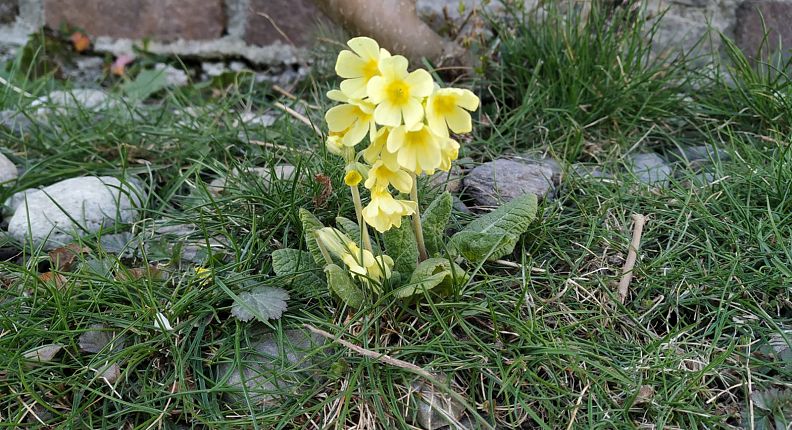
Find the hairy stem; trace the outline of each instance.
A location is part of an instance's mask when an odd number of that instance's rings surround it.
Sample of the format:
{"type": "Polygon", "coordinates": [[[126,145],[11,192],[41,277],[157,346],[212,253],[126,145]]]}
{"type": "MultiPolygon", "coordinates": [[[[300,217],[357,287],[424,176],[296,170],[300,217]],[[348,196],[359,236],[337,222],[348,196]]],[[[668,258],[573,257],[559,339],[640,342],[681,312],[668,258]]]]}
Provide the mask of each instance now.
{"type": "Polygon", "coordinates": [[[419,205],[417,186],[417,177],[415,173],[411,173],[413,184],[410,194],[411,199],[416,203],[416,210],[412,217],[412,223],[418,249],[419,253],[419,262],[427,259],[428,257],[424,241],[419,205]]]}
{"type": "Polygon", "coordinates": [[[363,247],[370,252],[373,252],[371,243],[367,227],[363,219],[362,214],[362,209],[363,209],[359,191],[357,186],[350,186],[352,196],[356,214],[358,224],[362,231],[361,237],[363,242],[363,247]]]}

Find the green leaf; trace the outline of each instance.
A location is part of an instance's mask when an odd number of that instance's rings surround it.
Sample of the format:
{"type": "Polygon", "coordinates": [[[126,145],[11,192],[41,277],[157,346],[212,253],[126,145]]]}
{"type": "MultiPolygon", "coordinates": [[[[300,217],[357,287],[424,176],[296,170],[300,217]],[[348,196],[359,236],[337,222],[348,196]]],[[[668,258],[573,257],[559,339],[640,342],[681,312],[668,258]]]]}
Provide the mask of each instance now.
{"type": "MultiPolygon", "coordinates": [[[[363,248],[361,236],[361,230],[359,226],[356,222],[344,217],[336,217],[336,224],[339,230],[346,234],[362,248],[363,248]]],[[[375,254],[379,254],[379,249],[377,243],[372,243],[372,252],[375,254]]]]}
{"type": "Polygon", "coordinates": [[[313,232],[325,226],[309,211],[303,208],[299,208],[299,217],[301,221],[306,245],[315,263],[321,266],[326,263],[313,232]]]}
{"type": "Polygon", "coordinates": [[[147,69],[140,72],[134,80],[128,81],[120,86],[121,90],[130,98],[139,101],[146,100],[149,96],[166,87],[167,83],[167,78],[164,70],[147,69]]]}
{"type": "Polygon", "coordinates": [[[453,201],[451,194],[445,191],[431,203],[422,216],[424,239],[427,251],[431,255],[435,255],[443,251],[443,244],[445,240],[445,229],[451,214],[453,201]]]}
{"type": "Polygon", "coordinates": [[[299,283],[306,287],[320,289],[325,288],[325,281],[322,276],[318,274],[320,268],[316,265],[308,252],[292,249],[281,249],[272,252],[272,261],[273,269],[278,277],[291,277],[292,283],[299,283]]]}
{"type": "Polygon", "coordinates": [[[409,221],[404,220],[399,228],[392,228],[384,233],[384,242],[387,254],[394,260],[394,269],[404,275],[410,274],[415,270],[419,255],[416,240],[409,221]]]}
{"type": "Polygon", "coordinates": [[[335,264],[330,264],[324,267],[328,285],[331,291],[341,298],[344,303],[353,308],[359,308],[365,303],[365,293],[360,287],[353,282],[347,271],[335,264]]]}
{"type": "Polygon", "coordinates": [[[269,319],[279,319],[283,312],[288,308],[286,302],[289,298],[289,294],[281,288],[263,286],[255,289],[249,292],[243,292],[239,294],[232,307],[232,315],[244,322],[251,320],[254,316],[265,321],[269,319]]]}
{"type": "Polygon", "coordinates": [[[448,260],[443,258],[431,258],[422,262],[418,265],[413,273],[409,284],[403,286],[394,291],[395,296],[401,298],[409,297],[426,291],[433,290],[441,294],[446,294],[451,292],[455,284],[459,285],[467,281],[467,276],[461,267],[452,263],[448,260]]]}
{"type": "Polygon", "coordinates": [[[466,259],[471,262],[476,263],[480,262],[487,258],[492,261],[497,259],[512,252],[518,240],[518,236],[508,233],[485,233],[469,231],[462,231],[455,234],[451,239],[450,244],[451,248],[455,249],[466,259]]]}
{"type": "Polygon", "coordinates": [[[451,241],[453,245],[464,257],[473,262],[479,262],[489,255],[489,260],[495,260],[513,252],[515,246],[520,235],[526,232],[536,215],[537,209],[537,197],[533,194],[526,194],[500,206],[496,210],[477,219],[468,224],[465,229],[454,235],[451,241]]]}

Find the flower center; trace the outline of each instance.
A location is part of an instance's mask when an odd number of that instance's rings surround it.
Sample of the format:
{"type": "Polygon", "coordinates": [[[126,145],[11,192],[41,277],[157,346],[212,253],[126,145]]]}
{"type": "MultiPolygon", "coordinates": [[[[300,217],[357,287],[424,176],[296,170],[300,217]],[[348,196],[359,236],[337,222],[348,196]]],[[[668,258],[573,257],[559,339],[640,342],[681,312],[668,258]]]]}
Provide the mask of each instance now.
{"type": "Polygon", "coordinates": [[[379,74],[378,63],[377,59],[371,59],[364,65],[362,70],[363,78],[367,81],[373,77],[379,74]]]}
{"type": "Polygon", "coordinates": [[[391,103],[395,105],[405,105],[409,99],[410,95],[410,90],[409,86],[405,81],[401,80],[394,80],[388,84],[387,91],[388,98],[391,103]]]}
{"type": "Polygon", "coordinates": [[[450,114],[455,106],[454,97],[445,95],[436,96],[433,102],[433,106],[436,113],[440,115],[446,115],[450,114]]]}

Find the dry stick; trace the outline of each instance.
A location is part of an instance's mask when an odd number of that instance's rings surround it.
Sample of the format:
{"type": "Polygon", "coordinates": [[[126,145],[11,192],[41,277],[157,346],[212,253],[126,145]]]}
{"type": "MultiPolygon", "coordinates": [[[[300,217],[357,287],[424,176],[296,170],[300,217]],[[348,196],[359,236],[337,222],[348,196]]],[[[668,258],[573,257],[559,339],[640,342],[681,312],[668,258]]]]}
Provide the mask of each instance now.
{"type": "Polygon", "coordinates": [[[642,233],[646,220],[645,216],[641,214],[633,214],[632,217],[634,224],[632,235],[632,239],[626,260],[622,272],[623,274],[618,286],[618,294],[620,303],[624,303],[628,293],[628,289],[633,276],[633,271],[636,261],[638,252],[640,245],[642,233]]]}
{"type": "Polygon", "coordinates": [[[583,389],[580,394],[577,400],[575,405],[569,422],[565,430],[571,430],[575,421],[578,412],[584,396],[591,384],[587,384],[583,389]]]}
{"type": "Polygon", "coordinates": [[[293,151],[309,155],[314,153],[306,149],[295,148],[273,143],[257,140],[249,140],[250,143],[255,145],[264,147],[272,149],[276,149],[288,151],[293,151]]]}
{"type": "Polygon", "coordinates": [[[417,365],[395,358],[383,353],[379,353],[366,349],[344,340],[337,336],[308,324],[303,324],[305,328],[314,333],[336,342],[349,349],[363,356],[372,358],[383,363],[387,364],[410,371],[427,380],[435,386],[445,388],[449,395],[474,413],[479,420],[489,429],[494,430],[494,427],[480,417],[478,415],[473,408],[469,406],[464,398],[451,388],[446,388],[444,383],[427,371],[417,365]]]}
{"type": "Polygon", "coordinates": [[[15,86],[5,79],[1,77],[0,78],[0,84],[7,86],[10,89],[17,93],[26,97],[33,98],[33,95],[15,86]]]}
{"type": "Polygon", "coordinates": [[[311,104],[301,99],[299,99],[293,94],[287,90],[283,88],[278,85],[272,85],[273,90],[290,99],[298,102],[311,109],[317,110],[321,108],[316,105],[311,104]]]}
{"type": "Polygon", "coordinates": [[[312,128],[318,135],[321,135],[321,130],[313,124],[311,122],[308,118],[296,111],[286,106],[279,102],[275,102],[274,106],[284,111],[295,118],[312,128]]]}
{"type": "Polygon", "coordinates": [[[161,422],[169,407],[173,399],[173,395],[177,388],[178,381],[174,379],[174,382],[170,391],[170,395],[167,400],[165,405],[161,413],[145,430],[151,430],[156,424],[161,426],[161,422]]]}

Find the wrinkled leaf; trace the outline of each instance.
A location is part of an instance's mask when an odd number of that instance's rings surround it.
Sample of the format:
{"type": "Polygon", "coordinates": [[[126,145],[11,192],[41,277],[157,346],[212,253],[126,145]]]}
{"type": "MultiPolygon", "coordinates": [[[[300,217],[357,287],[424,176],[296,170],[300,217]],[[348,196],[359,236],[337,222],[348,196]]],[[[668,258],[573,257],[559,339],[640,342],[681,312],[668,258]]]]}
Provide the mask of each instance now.
{"type": "Polygon", "coordinates": [[[352,280],[347,271],[335,264],[329,264],[324,269],[326,274],[328,286],[344,303],[353,308],[359,308],[364,304],[366,296],[363,290],[352,280]]]}
{"type": "Polygon", "coordinates": [[[455,234],[450,241],[451,248],[457,250],[464,258],[473,263],[477,263],[489,257],[489,260],[495,260],[512,252],[518,240],[518,236],[508,233],[486,233],[467,231],[462,231],[455,234]]]}
{"type": "Polygon", "coordinates": [[[297,283],[304,287],[316,289],[321,289],[326,286],[324,277],[319,274],[320,269],[314,262],[310,254],[304,251],[287,248],[273,251],[272,256],[273,269],[278,276],[285,277],[291,277],[293,283],[297,283]]]}
{"type": "Polygon", "coordinates": [[[452,237],[452,244],[469,260],[475,262],[482,261],[489,253],[489,260],[495,260],[513,252],[515,246],[520,235],[526,232],[536,215],[537,209],[537,197],[533,194],[526,194],[504,204],[494,211],[473,221],[463,230],[452,237]],[[467,243],[474,240],[473,244],[467,243]]]}
{"type": "Polygon", "coordinates": [[[289,298],[289,294],[284,290],[280,288],[263,286],[265,287],[259,287],[249,292],[243,292],[239,294],[232,307],[232,315],[243,321],[248,321],[255,317],[265,320],[271,319],[275,320],[280,318],[282,314],[287,308],[286,302],[289,298]]]}
{"type": "Polygon", "coordinates": [[[59,344],[47,344],[34,348],[23,353],[24,358],[31,361],[44,362],[50,362],[63,348],[63,346],[59,344]]]}
{"type": "Polygon", "coordinates": [[[394,261],[394,269],[404,275],[410,274],[415,270],[419,255],[416,240],[410,224],[405,218],[399,228],[392,228],[384,233],[384,241],[386,252],[394,261]]]}
{"type": "Polygon", "coordinates": [[[314,262],[318,265],[322,265],[325,263],[324,258],[314,235],[315,231],[324,227],[322,223],[309,211],[303,208],[299,208],[299,217],[301,221],[306,245],[314,262]]]}
{"type": "Polygon", "coordinates": [[[167,86],[167,78],[165,72],[162,70],[149,69],[141,71],[134,80],[128,81],[120,86],[121,90],[131,99],[141,101],[146,99],[153,94],[161,90],[167,86]]]}
{"type": "Polygon", "coordinates": [[[39,279],[44,283],[53,286],[58,289],[62,288],[68,281],[66,277],[58,273],[54,272],[47,272],[39,275],[39,279]]]}
{"type": "Polygon", "coordinates": [[[431,256],[442,252],[445,239],[445,229],[450,217],[453,203],[453,199],[450,193],[444,192],[434,200],[424,212],[422,216],[424,239],[427,251],[431,256]]]}
{"type": "Polygon", "coordinates": [[[120,336],[114,337],[112,332],[108,331],[106,326],[102,324],[92,324],[89,328],[89,330],[81,334],[78,340],[79,346],[81,351],[89,353],[98,353],[103,350],[106,346],[112,342],[112,351],[117,352],[124,348],[124,339],[120,336]]]}
{"type": "Polygon", "coordinates": [[[396,297],[403,298],[408,297],[428,291],[433,290],[441,294],[447,293],[451,292],[455,279],[457,285],[464,283],[468,277],[462,269],[462,268],[455,264],[452,266],[449,260],[441,258],[431,258],[422,262],[418,265],[413,273],[409,283],[394,291],[396,297]]]}
{"type": "Polygon", "coordinates": [[[48,253],[51,263],[53,269],[66,272],[71,270],[78,255],[90,252],[90,249],[82,246],[76,243],[72,243],[63,247],[56,248],[48,253]]]}

